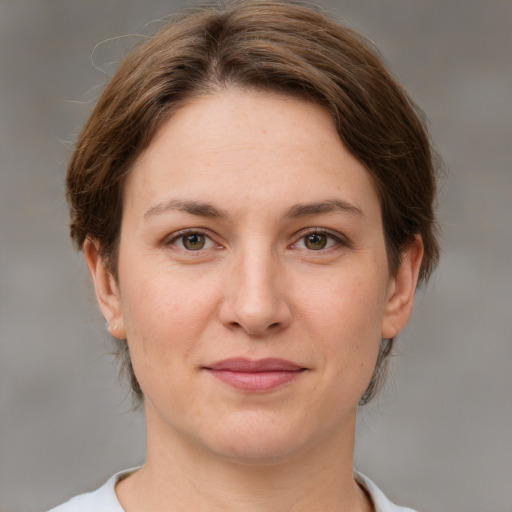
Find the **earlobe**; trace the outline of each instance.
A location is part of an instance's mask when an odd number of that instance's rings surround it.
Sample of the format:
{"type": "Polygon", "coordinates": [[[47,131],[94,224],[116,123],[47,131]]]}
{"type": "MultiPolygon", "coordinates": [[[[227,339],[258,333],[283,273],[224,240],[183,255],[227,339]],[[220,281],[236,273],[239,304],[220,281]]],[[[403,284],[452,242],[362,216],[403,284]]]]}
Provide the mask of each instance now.
{"type": "Polygon", "coordinates": [[[87,239],[84,243],[83,250],[86,262],[94,284],[97,301],[101,311],[106,320],[108,329],[112,336],[118,339],[125,339],[126,337],[118,286],[112,274],[108,269],[99,251],[99,243],[91,239],[87,239]]]}
{"type": "Polygon", "coordinates": [[[424,250],[423,243],[420,235],[416,235],[414,239],[403,252],[397,274],[391,281],[382,324],[381,337],[387,339],[395,337],[403,328],[406,324],[411,314],[417,282],[424,250]]]}

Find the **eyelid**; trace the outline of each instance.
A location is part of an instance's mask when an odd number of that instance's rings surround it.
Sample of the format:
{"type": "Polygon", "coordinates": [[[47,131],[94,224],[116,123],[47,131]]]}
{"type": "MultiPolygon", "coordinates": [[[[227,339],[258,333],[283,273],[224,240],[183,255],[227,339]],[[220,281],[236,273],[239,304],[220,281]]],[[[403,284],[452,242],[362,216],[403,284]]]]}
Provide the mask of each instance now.
{"type": "MultiPolygon", "coordinates": [[[[325,235],[336,242],[335,246],[327,249],[323,249],[323,251],[328,250],[336,246],[347,247],[352,247],[351,241],[345,236],[338,232],[332,231],[328,229],[312,227],[298,232],[294,237],[295,241],[289,246],[293,247],[297,245],[301,240],[310,235],[315,234],[325,235]]],[[[192,234],[199,234],[207,238],[216,247],[221,249],[222,245],[215,241],[214,237],[209,230],[202,228],[186,228],[172,233],[164,238],[162,242],[162,246],[176,246],[176,242],[183,237],[192,234]]],[[[201,252],[206,249],[202,249],[197,251],[190,251],[184,248],[179,248],[187,252],[201,252]]],[[[323,252],[321,250],[317,252],[323,252]]]]}
{"type": "Polygon", "coordinates": [[[345,236],[338,232],[336,232],[323,228],[316,228],[308,228],[296,234],[296,241],[291,244],[292,247],[296,246],[297,244],[307,236],[315,234],[324,235],[332,239],[336,242],[335,246],[320,250],[310,252],[324,252],[327,250],[335,248],[337,246],[350,248],[352,245],[351,241],[345,236]]]}
{"type": "MultiPolygon", "coordinates": [[[[208,239],[213,245],[217,247],[221,247],[213,238],[213,237],[209,231],[202,228],[187,228],[174,232],[167,236],[163,239],[162,244],[164,247],[173,246],[177,247],[176,243],[179,239],[184,237],[188,235],[196,234],[201,235],[208,239]]],[[[196,252],[198,253],[210,248],[212,247],[205,248],[195,251],[188,250],[181,247],[177,248],[187,252],[193,253],[196,252]]]]}

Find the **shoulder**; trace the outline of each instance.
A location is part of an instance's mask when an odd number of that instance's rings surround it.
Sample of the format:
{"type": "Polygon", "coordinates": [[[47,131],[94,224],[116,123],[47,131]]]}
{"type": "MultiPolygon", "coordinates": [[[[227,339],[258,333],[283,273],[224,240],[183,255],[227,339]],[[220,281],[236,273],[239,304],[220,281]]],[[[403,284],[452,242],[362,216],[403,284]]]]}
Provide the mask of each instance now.
{"type": "Polygon", "coordinates": [[[392,503],[376,485],[371,480],[360,473],[354,471],[354,476],[359,485],[365,490],[366,490],[372,501],[376,512],[416,512],[409,508],[398,506],[392,503]]]}
{"type": "MultiPolygon", "coordinates": [[[[135,468],[118,473],[113,476],[101,487],[94,491],[76,496],[72,498],[68,501],[48,511],[49,512],[90,512],[93,510],[96,512],[124,512],[117,498],[115,491],[115,486],[118,481],[126,477],[137,469],[135,468]]],[[[375,512],[416,512],[409,508],[397,506],[390,502],[384,494],[371,480],[360,473],[356,472],[354,474],[356,480],[368,493],[374,505],[375,512]]]]}
{"type": "Polygon", "coordinates": [[[115,486],[117,482],[132,473],[136,469],[130,469],[116,474],[109,479],[102,487],[94,491],[75,496],[68,501],[48,511],[49,512],[124,512],[117,498],[115,491],[115,486]]]}

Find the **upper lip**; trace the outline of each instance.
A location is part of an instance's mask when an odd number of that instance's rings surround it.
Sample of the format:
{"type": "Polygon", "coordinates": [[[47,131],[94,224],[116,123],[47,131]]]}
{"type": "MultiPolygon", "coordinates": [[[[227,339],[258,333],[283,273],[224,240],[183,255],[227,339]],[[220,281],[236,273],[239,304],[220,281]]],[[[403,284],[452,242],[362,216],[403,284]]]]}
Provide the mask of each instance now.
{"type": "Polygon", "coordinates": [[[219,371],[227,371],[249,373],[288,371],[295,371],[304,370],[305,368],[297,364],[290,361],[278,358],[251,359],[245,358],[230,358],[206,365],[205,368],[207,369],[219,371]]]}

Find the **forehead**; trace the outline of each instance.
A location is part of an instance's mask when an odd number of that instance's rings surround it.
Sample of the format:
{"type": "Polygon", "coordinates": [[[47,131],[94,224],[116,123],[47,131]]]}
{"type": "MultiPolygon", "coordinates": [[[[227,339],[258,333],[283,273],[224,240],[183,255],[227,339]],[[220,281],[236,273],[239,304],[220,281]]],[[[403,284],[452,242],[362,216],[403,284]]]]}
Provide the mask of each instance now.
{"type": "Polygon", "coordinates": [[[290,149],[302,153],[311,146],[319,147],[327,145],[341,146],[341,141],[337,133],[333,119],[328,110],[312,102],[288,95],[255,90],[225,89],[221,91],[198,96],[180,106],[156,133],[149,147],[143,154],[143,160],[150,151],[155,156],[157,151],[165,146],[170,149],[170,143],[175,142],[174,146],[180,144],[180,154],[187,156],[209,150],[220,155],[223,150],[232,153],[238,149],[244,150],[282,147],[285,152],[290,149]]]}
{"type": "Polygon", "coordinates": [[[319,201],[339,195],[357,206],[360,202],[377,200],[373,184],[365,168],[342,144],[330,113],[321,106],[296,98],[263,92],[232,90],[227,90],[196,98],[183,106],[162,125],[149,146],[138,160],[126,184],[126,200],[129,205],[137,197],[138,201],[151,202],[166,194],[192,194],[210,202],[239,199],[239,203],[257,200],[263,205],[273,199],[284,203],[304,200],[319,201]]]}

